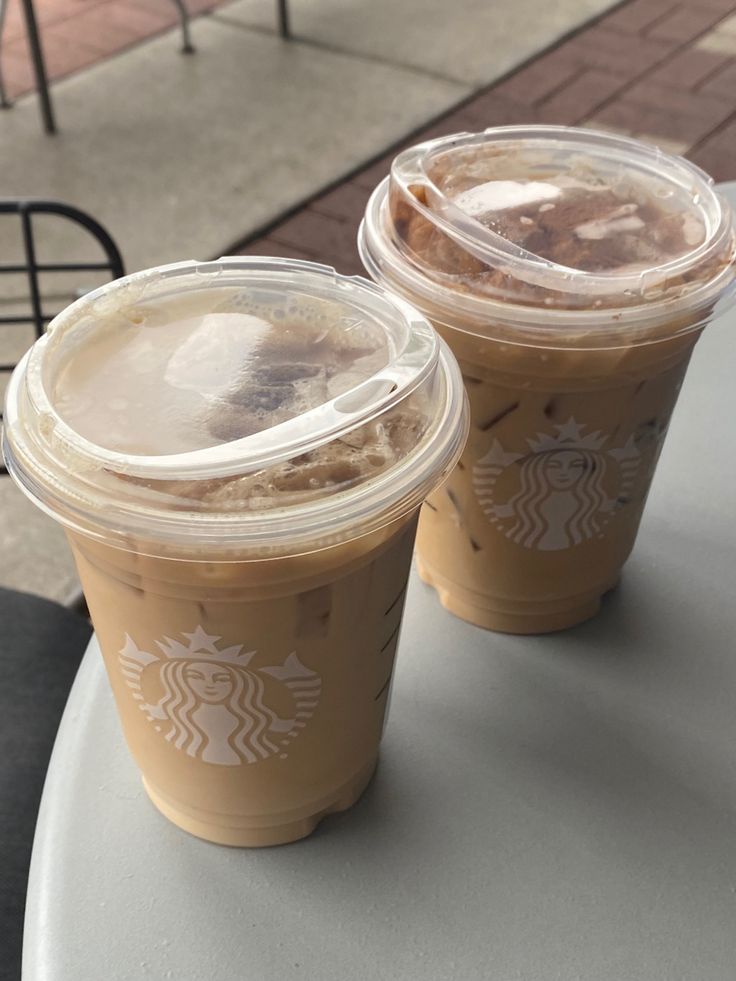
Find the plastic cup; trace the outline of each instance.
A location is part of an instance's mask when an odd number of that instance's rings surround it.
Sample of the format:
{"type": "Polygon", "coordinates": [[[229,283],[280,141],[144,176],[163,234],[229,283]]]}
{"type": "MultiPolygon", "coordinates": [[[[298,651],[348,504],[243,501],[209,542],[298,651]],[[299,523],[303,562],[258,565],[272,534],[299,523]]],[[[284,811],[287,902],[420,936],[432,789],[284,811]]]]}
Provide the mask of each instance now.
{"type": "Polygon", "coordinates": [[[323,816],[354,804],[373,774],[389,696],[419,506],[456,463],[467,431],[467,412],[460,374],[453,357],[423,317],[363,279],[340,277],[330,268],[294,261],[230,258],[211,263],[186,262],[133,275],[97,290],[63,311],[18,367],[8,388],[3,449],[10,473],[32,500],[66,527],[127,740],[151,800],[173,823],[202,838],[231,845],[272,845],[307,836],[323,816]]]}
{"type": "Polygon", "coordinates": [[[734,233],[732,213],[704,173],[689,163],[638,142],[587,130],[535,126],[502,128],[444,138],[412,147],[396,156],[390,176],[372,194],[359,235],[360,254],[372,278],[420,308],[450,344],[460,363],[471,405],[471,430],[465,452],[449,481],[426,501],[417,541],[420,572],[450,611],[482,627],[515,633],[538,633],[565,628],[595,615],[632,550],[655,467],[694,344],[705,325],[732,300],[734,288],[734,233]]]}

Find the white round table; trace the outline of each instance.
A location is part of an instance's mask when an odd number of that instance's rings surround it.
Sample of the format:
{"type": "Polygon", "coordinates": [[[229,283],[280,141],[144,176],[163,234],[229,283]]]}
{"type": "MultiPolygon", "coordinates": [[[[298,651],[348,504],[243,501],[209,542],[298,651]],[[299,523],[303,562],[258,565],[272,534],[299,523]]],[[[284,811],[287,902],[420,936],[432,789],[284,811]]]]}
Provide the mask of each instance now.
{"type": "Polygon", "coordinates": [[[665,448],[635,552],[619,587],[596,620],[556,636],[517,638],[484,632],[449,616],[416,577],[411,582],[388,727],[377,777],[352,811],[326,820],[313,837],[289,847],[235,851],[201,842],[171,825],[149,804],[122,738],[95,640],[80,668],[58,735],[39,814],[28,894],[23,976],[26,981],[119,981],[143,978],[189,981],[585,981],[730,981],[736,973],[736,480],[736,314],[707,330],[695,353],[665,448]]]}

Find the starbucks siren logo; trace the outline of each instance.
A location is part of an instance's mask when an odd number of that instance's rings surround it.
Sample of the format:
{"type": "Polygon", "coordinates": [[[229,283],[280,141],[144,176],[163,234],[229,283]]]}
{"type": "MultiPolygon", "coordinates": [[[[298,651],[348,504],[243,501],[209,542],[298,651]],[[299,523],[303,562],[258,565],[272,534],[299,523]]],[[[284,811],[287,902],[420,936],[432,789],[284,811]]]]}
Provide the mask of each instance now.
{"type": "Polygon", "coordinates": [[[166,637],[156,643],[161,655],[140,649],[128,633],[119,655],[122,673],[140,709],[158,732],[176,748],[205,763],[232,765],[256,763],[277,754],[284,758],[286,748],[313,715],[321,694],[321,677],[300,662],[295,651],[286,658],[282,665],[253,668],[251,663],[256,651],[243,652],[243,644],[219,649],[221,637],[207,634],[200,625],[194,632],[182,634],[188,644],[166,637]],[[268,704],[275,697],[290,707],[288,717],[283,718],[268,704]]]}
{"type": "Polygon", "coordinates": [[[474,467],[473,484],[480,504],[487,517],[505,536],[523,547],[549,551],[565,549],[600,535],[616,509],[618,499],[626,497],[631,491],[641,458],[632,435],[622,447],[605,449],[610,437],[597,431],[584,435],[585,426],[571,418],[563,425],[556,425],[557,435],[538,433],[536,437],[527,439],[531,453],[506,452],[498,440],[494,440],[490,450],[474,467]]]}

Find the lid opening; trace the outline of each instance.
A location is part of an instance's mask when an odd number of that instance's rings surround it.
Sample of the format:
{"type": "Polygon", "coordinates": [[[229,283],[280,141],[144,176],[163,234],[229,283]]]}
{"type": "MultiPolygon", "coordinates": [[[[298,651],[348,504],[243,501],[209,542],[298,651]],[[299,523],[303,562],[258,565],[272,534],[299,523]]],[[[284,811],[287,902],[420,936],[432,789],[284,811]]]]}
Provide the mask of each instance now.
{"type": "Polygon", "coordinates": [[[731,212],[716,192],[709,177],[689,162],[632,140],[594,131],[562,127],[529,126],[500,128],[442,138],[410,148],[396,156],[390,176],[373,194],[360,235],[361,254],[367,266],[418,302],[431,293],[439,305],[475,308],[478,315],[499,316],[498,303],[506,307],[508,319],[530,326],[551,312],[569,315],[602,311],[601,322],[614,311],[648,308],[642,318],[651,316],[654,305],[667,301],[712,302],[711,284],[734,262],[734,230],[731,212]]]}
{"type": "Polygon", "coordinates": [[[368,529],[416,506],[459,452],[464,432],[464,399],[459,371],[428,322],[409,305],[359,277],[340,277],[331,269],[288,260],[232,258],[212,263],[184,263],[122,279],[80,299],[59,316],[17,369],[8,390],[4,446],[11,472],[34,500],[64,523],[99,537],[134,535],[152,541],[215,541],[231,551],[257,540],[283,549],[327,535],[354,534],[356,523],[368,529]]]}

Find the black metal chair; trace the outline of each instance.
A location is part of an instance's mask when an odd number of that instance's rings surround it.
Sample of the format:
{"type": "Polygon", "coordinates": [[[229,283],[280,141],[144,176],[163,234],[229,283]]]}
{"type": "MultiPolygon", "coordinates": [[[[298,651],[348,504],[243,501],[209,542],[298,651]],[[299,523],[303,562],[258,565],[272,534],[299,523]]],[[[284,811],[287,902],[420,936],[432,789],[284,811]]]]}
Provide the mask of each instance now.
{"type": "MultiPolygon", "coordinates": [[[[4,748],[0,764],[0,932],[3,939],[0,981],[20,979],[23,920],[29,863],[36,818],[50,753],[66,699],[91,631],[81,594],[68,602],[72,609],[39,597],[0,587],[0,741],[4,748]]],[[[79,209],[55,201],[0,199],[0,219],[20,222],[22,261],[0,264],[0,326],[18,325],[29,328],[28,343],[41,336],[57,310],[50,308],[50,297],[44,287],[43,274],[60,273],[75,277],[62,294],[65,300],[75,298],[86,286],[79,283],[79,274],[90,273],[117,278],[124,274],[122,258],[111,236],[98,222],[79,209]],[[103,251],[100,261],[39,261],[38,235],[34,220],[37,216],[50,216],[78,224],[103,251]],[[27,312],[8,313],[8,295],[3,286],[11,276],[24,277],[22,301],[27,312]]],[[[11,372],[15,365],[2,363],[0,371],[11,372]]]]}
{"type": "MultiPolygon", "coordinates": [[[[56,131],[55,115],[49,90],[48,79],[38,25],[32,0],[21,0],[23,8],[29,47],[36,83],[43,125],[46,132],[53,135],[56,131]]],[[[182,53],[190,54],[195,52],[190,33],[190,16],[184,0],[172,0],[178,11],[182,36],[182,53]]],[[[279,35],[286,40],[291,38],[289,21],[288,0],[276,0],[277,23],[279,35]]],[[[0,63],[0,108],[10,108],[12,104],[7,97],[3,83],[2,68],[0,63]]],[[[8,0],[0,0],[0,49],[1,51],[3,26],[8,0]]]]}
{"type": "MultiPolygon", "coordinates": [[[[17,218],[20,223],[24,255],[23,262],[0,264],[0,326],[25,324],[33,327],[36,339],[42,335],[47,325],[58,311],[50,312],[45,306],[40,276],[46,273],[110,273],[110,280],[124,275],[123,263],[119,250],[109,233],[93,218],[79,209],[59,202],[40,199],[0,199],[0,217],[17,218]],[[105,257],[104,261],[92,262],[63,261],[50,263],[39,261],[33,222],[34,216],[51,215],[75,223],[85,229],[102,249],[105,257]],[[2,288],[3,276],[20,274],[27,278],[28,303],[30,309],[27,314],[3,314],[2,309],[2,288]]],[[[10,373],[16,365],[9,363],[0,363],[0,373],[10,373]]],[[[6,472],[4,465],[0,462],[0,475],[6,472]]],[[[74,297],[75,293],[70,292],[70,299],[74,297]]]]}
{"type": "MultiPolygon", "coordinates": [[[[28,44],[35,77],[44,129],[51,134],[56,132],[56,127],[54,113],[48,87],[48,78],[33,4],[33,0],[21,0],[25,20],[28,44]]],[[[1,69],[0,72],[0,108],[9,108],[12,104],[8,99],[4,88],[1,69]]],[[[0,0],[0,42],[1,44],[5,14],[7,7],[7,0],[0,0]]]]}
{"type": "MultiPolygon", "coordinates": [[[[36,16],[32,0],[21,0],[24,14],[28,41],[40,103],[40,107],[44,128],[47,133],[52,134],[56,132],[55,115],[49,91],[48,78],[36,16]]],[[[195,50],[191,42],[190,27],[190,18],[184,0],[172,0],[178,11],[182,36],[182,53],[191,53],[195,50]]],[[[8,98],[3,84],[2,71],[0,65],[0,108],[10,108],[12,104],[8,98]]],[[[2,40],[2,32],[7,4],[7,0],[0,0],[0,47],[2,40]]]]}

